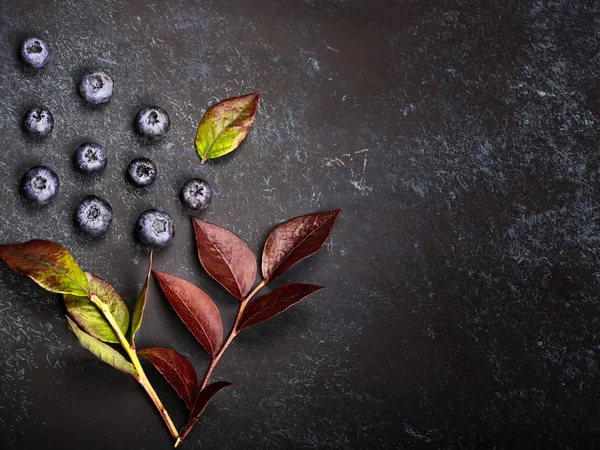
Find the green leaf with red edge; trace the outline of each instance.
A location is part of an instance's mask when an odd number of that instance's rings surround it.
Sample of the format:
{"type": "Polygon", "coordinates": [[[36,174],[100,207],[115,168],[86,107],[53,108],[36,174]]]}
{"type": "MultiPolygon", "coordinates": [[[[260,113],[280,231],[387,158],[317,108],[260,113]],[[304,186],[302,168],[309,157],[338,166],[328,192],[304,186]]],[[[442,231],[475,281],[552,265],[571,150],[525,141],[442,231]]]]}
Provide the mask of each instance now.
{"type": "Polygon", "coordinates": [[[203,165],[207,159],[213,159],[229,153],[237,148],[247,135],[253,122],[258,106],[260,94],[256,93],[233,98],[219,102],[208,109],[198,127],[195,142],[195,147],[203,165]]]}
{"type": "Polygon", "coordinates": [[[163,376],[175,390],[185,403],[189,410],[191,410],[198,390],[198,376],[193,366],[186,357],[171,349],[163,348],[150,348],[139,351],[138,353],[148,359],[163,376]]]}
{"type": "Polygon", "coordinates": [[[223,339],[223,327],[221,317],[218,309],[210,297],[201,289],[195,285],[181,278],[154,270],[153,273],[171,305],[184,323],[209,354],[214,357],[221,348],[223,339]]]}
{"type": "Polygon", "coordinates": [[[246,242],[241,238],[230,231],[216,225],[208,223],[198,219],[192,218],[199,259],[202,265],[209,275],[217,281],[234,296],[239,299],[243,299],[250,291],[256,279],[257,269],[256,257],[246,242]]]}
{"type": "Polygon", "coordinates": [[[191,411],[189,423],[192,423],[197,421],[202,413],[205,409],[211,399],[219,392],[224,388],[232,385],[233,383],[226,381],[218,381],[210,384],[203,388],[198,395],[191,411]]]}
{"type": "Polygon", "coordinates": [[[149,284],[150,277],[152,269],[153,252],[151,250],[149,257],[149,264],[148,269],[144,283],[139,294],[132,314],[131,321],[131,342],[133,346],[135,339],[135,334],[141,326],[144,311],[146,303],[146,296],[149,284]]]}
{"type": "Polygon", "coordinates": [[[77,326],[76,323],[67,316],[68,327],[72,330],[82,345],[97,357],[103,361],[117,369],[134,376],[139,376],[133,365],[124,358],[121,354],[111,347],[86,333],[77,326]]]}
{"type": "Polygon", "coordinates": [[[259,297],[249,302],[243,312],[238,325],[238,331],[257,324],[269,319],[279,314],[308,296],[326,287],[316,285],[295,283],[284,285],[269,293],[259,297]]]}
{"type": "MultiPolygon", "coordinates": [[[[66,294],[64,297],[66,309],[77,324],[92,336],[104,342],[120,343],[112,328],[100,310],[92,303],[88,297],[76,296],[66,294]]],[[[103,303],[107,305],[121,331],[125,334],[129,326],[129,311],[125,303],[113,287],[106,281],[90,273],[86,272],[90,294],[95,294],[103,303]]]]}
{"type": "Polygon", "coordinates": [[[88,296],[88,281],[86,275],[69,252],[62,245],[46,240],[33,240],[26,243],[0,246],[0,258],[12,269],[31,278],[42,287],[51,292],[81,296],[88,296]]]}
{"type": "Polygon", "coordinates": [[[265,244],[262,257],[262,272],[265,281],[270,281],[278,277],[290,269],[293,265],[317,252],[329,236],[341,209],[331,211],[301,216],[289,220],[279,225],[270,233],[265,244]]]}

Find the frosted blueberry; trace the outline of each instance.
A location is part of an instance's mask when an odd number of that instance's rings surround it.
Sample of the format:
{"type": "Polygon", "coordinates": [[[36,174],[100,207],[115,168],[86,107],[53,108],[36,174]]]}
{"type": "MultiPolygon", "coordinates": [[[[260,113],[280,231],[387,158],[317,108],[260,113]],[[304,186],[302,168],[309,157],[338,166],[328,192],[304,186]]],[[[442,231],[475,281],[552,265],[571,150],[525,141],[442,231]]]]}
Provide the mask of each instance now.
{"type": "Polygon", "coordinates": [[[35,204],[41,205],[49,203],[57,194],[60,184],[59,178],[55,171],[45,166],[34,166],[27,171],[22,177],[20,185],[20,191],[25,198],[35,204]]]}
{"type": "Polygon", "coordinates": [[[180,196],[182,203],[187,207],[194,210],[202,210],[208,207],[212,200],[213,194],[213,190],[207,182],[201,179],[194,178],[185,182],[181,189],[180,196]]]}
{"type": "Polygon", "coordinates": [[[148,186],[154,182],[157,174],[157,168],[155,163],[147,158],[142,157],[132,160],[128,165],[126,173],[128,178],[134,186],[143,187],[148,186]]]}
{"type": "Polygon", "coordinates": [[[47,137],[52,132],[54,125],[54,119],[50,110],[45,107],[36,107],[28,110],[25,115],[23,124],[25,129],[29,134],[42,138],[47,137]]]}
{"type": "Polygon", "coordinates": [[[77,228],[84,233],[93,237],[98,237],[106,233],[110,227],[113,217],[113,213],[111,205],[105,200],[94,195],[90,195],[83,199],[79,204],[76,209],[74,218],[77,228]]]}
{"type": "Polygon", "coordinates": [[[105,168],[107,164],[107,157],[105,149],[101,146],[95,143],[84,143],[78,147],[74,155],[74,165],[82,172],[86,174],[93,174],[102,172],[105,168]]]}
{"type": "Polygon", "coordinates": [[[170,121],[167,111],[160,107],[155,106],[142,108],[136,115],[134,124],[136,132],[143,137],[152,140],[159,139],[166,135],[170,127],[170,121]]]}
{"type": "Polygon", "coordinates": [[[136,223],[135,233],[138,240],[143,244],[156,247],[165,247],[170,243],[174,236],[174,226],[173,221],[169,214],[163,211],[156,209],[151,209],[142,213],[139,217],[136,223]]]}
{"type": "Polygon", "coordinates": [[[20,55],[24,63],[31,67],[38,69],[44,67],[51,59],[51,52],[47,43],[39,38],[33,37],[29,37],[21,44],[20,51],[20,55]]]}
{"type": "Polygon", "coordinates": [[[79,91],[82,98],[88,102],[94,104],[100,104],[109,101],[112,96],[113,90],[113,80],[105,71],[96,71],[95,72],[91,72],[83,76],[79,86],[79,91]]]}

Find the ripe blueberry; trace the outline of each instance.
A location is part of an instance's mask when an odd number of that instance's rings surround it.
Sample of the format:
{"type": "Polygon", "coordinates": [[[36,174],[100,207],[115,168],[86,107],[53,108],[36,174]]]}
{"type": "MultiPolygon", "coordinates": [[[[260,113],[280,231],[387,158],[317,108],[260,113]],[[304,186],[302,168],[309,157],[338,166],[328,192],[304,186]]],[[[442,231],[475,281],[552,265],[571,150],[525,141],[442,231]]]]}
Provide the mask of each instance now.
{"type": "Polygon", "coordinates": [[[163,108],[154,106],[142,108],[136,115],[134,124],[136,132],[143,137],[152,140],[159,139],[166,135],[170,127],[170,120],[167,112],[163,108]]]}
{"type": "Polygon", "coordinates": [[[171,241],[175,235],[173,221],[169,214],[163,211],[156,209],[151,209],[142,213],[138,218],[135,230],[137,239],[144,244],[157,247],[166,247],[171,241]]]}
{"type": "Polygon", "coordinates": [[[83,76],[79,86],[79,92],[83,99],[92,104],[100,104],[109,101],[112,96],[113,90],[113,80],[105,71],[96,71],[95,72],[91,72],[83,76]]]}
{"type": "Polygon", "coordinates": [[[48,44],[44,41],[35,37],[29,37],[21,44],[20,51],[20,55],[24,63],[33,68],[39,69],[45,66],[51,59],[51,52],[48,44]]]}
{"type": "Polygon", "coordinates": [[[50,110],[45,107],[36,107],[28,110],[25,115],[23,124],[26,131],[32,135],[42,138],[46,137],[52,132],[54,124],[54,119],[50,110]]]}
{"type": "Polygon", "coordinates": [[[74,155],[74,165],[82,172],[86,174],[93,174],[102,172],[105,168],[107,164],[107,157],[106,152],[102,146],[94,143],[84,143],[78,147],[74,155]]]}
{"type": "Polygon", "coordinates": [[[212,200],[213,194],[213,190],[207,182],[201,179],[194,178],[185,182],[181,189],[180,196],[182,203],[188,208],[199,211],[207,208],[212,200]]]}
{"type": "Polygon", "coordinates": [[[130,162],[127,168],[127,176],[132,183],[137,186],[142,187],[148,186],[154,182],[157,174],[157,168],[155,163],[147,158],[141,157],[135,159],[130,162]]]}
{"type": "Polygon", "coordinates": [[[80,231],[93,237],[99,237],[107,232],[112,222],[113,214],[111,205],[103,199],[94,195],[90,195],[83,199],[76,208],[74,219],[77,227],[80,231]]]}
{"type": "Polygon", "coordinates": [[[23,196],[34,204],[42,205],[50,202],[54,198],[58,191],[60,184],[59,178],[55,171],[45,166],[36,166],[29,169],[22,177],[20,185],[20,190],[23,196]]]}

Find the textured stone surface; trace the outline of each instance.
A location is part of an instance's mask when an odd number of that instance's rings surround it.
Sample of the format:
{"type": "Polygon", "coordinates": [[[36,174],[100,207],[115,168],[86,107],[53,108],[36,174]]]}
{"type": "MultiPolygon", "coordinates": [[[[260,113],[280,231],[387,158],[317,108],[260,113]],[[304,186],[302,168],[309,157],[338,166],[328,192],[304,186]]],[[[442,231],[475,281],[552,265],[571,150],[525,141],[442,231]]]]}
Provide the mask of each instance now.
{"type": "MultiPolygon", "coordinates": [[[[157,253],[154,267],[197,283],[210,292],[230,327],[237,303],[202,271],[191,243],[191,224],[177,197],[179,186],[192,175],[207,179],[215,189],[214,202],[200,217],[241,234],[257,252],[273,225],[298,214],[340,207],[344,210],[325,249],[280,279],[329,286],[284,314],[239,336],[214,375],[237,383],[212,401],[184,448],[206,449],[593,448],[599,444],[599,224],[600,4],[595,1],[298,1],[6,1],[0,2],[0,243],[47,237],[68,246],[85,269],[113,282],[131,306],[147,265],[147,251],[132,240],[136,215],[150,207],[162,207],[174,217],[177,235],[172,246],[157,253]],[[249,138],[236,153],[201,167],[192,147],[196,126],[207,107],[218,100],[258,90],[263,98],[249,138]],[[26,208],[16,190],[23,170],[39,163],[55,168],[63,184],[55,203],[39,212],[26,208]],[[90,193],[110,200],[116,214],[110,234],[97,243],[76,234],[71,217],[77,202],[90,193]],[[168,137],[159,143],[144,146],[133,133],[132,120],[141,106],[156,104],[167,109],[173,122],[168,137]],[[92,69],[106,69],[116,82],[113,101],[92,109],[77,96],[78,77],[92,69]],[[79,143],[96,141],[108,150],[107,170],[97,179],[85,179],[72,168],[71,157],[79,143]],[[45,39],[53,49],[53,61],[39,74],[26,70],[17,57],[19,43],[30,33],[45,39]],[[54,133],[44,141],[33,141],[20,129],[24,111],[37,104],[47,104],[56,119],[54,133]],[[148,190],[137,190],[124,180],[125,166],[136,156],[150,156],[159,166],[158,180],[148,190]]],[[[170,438],[152,405],[132,379],[93,359],[66,329],[62,301],[0,265],[0,435],[2,448],[170,449],[170,438]]],[[[170,308],[152,280],[146,319],[138,336],[139,347],[169,346],[189,356],[201,372],[209,359],[170,308]]],[[[182,403],[157,374],[156,386],[178,425],[186,421],[182,403]]]]}

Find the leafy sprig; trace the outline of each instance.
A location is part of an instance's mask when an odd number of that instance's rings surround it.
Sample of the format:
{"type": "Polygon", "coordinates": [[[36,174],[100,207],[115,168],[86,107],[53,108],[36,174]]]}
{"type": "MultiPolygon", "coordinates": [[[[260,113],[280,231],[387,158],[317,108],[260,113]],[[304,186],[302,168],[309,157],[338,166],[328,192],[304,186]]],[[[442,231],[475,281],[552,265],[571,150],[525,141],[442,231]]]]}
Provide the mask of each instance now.
{"type": "Polygon", "coordinates": [[[340,210],[296,217],[277,226],[268,237],[262,253],[262,280],[255,285],[257,273],[256,257],[243,239],[224,228],[196,219],[192,219],[200,262],[206,271],[239,301],[239,310],[232,330],[223,344],[223,326],[219,310],[208,294],[193,284],[181,278],[152,269],[152,253],[150,253],[148,272],[132,313],[114,288],[106,281],[81,269],[69,251],[57,243],[44,240],[34,240],[22,244],[0,245],[0,258],[12,269],[29,277],[48,291],[63,294],[68,314],[67,323],[82,345],[102,361],[132,376],[144,389],[155,405],[175,442],[176,447],[185,439],[199,419],[211,399],[224,388],[233,384],[227,381],[209,382],[214,369],[228,347],[241,331],[273,317],[324,287],[299,283],[285,284],[267,294],[254,298],[260,290],[302,260],[317,252],[328,238],[340,210]],[[193,366],[185,357],[173,349],[163,348],[136,349],[135,334],[141,327],[151,272],[155,276],[167,299],[184,323],[211,357],[211,363],[201,383],[193,366]],[[145,373],[138,355],[144,356],[163,376],[182,399],[189,411],[188,421],[181,431],[176,428],[145,373]],[[121,352],[111,345],[120,344],[121,352]],[[130,339],[125,338],[129,330],[130,339]]]}

